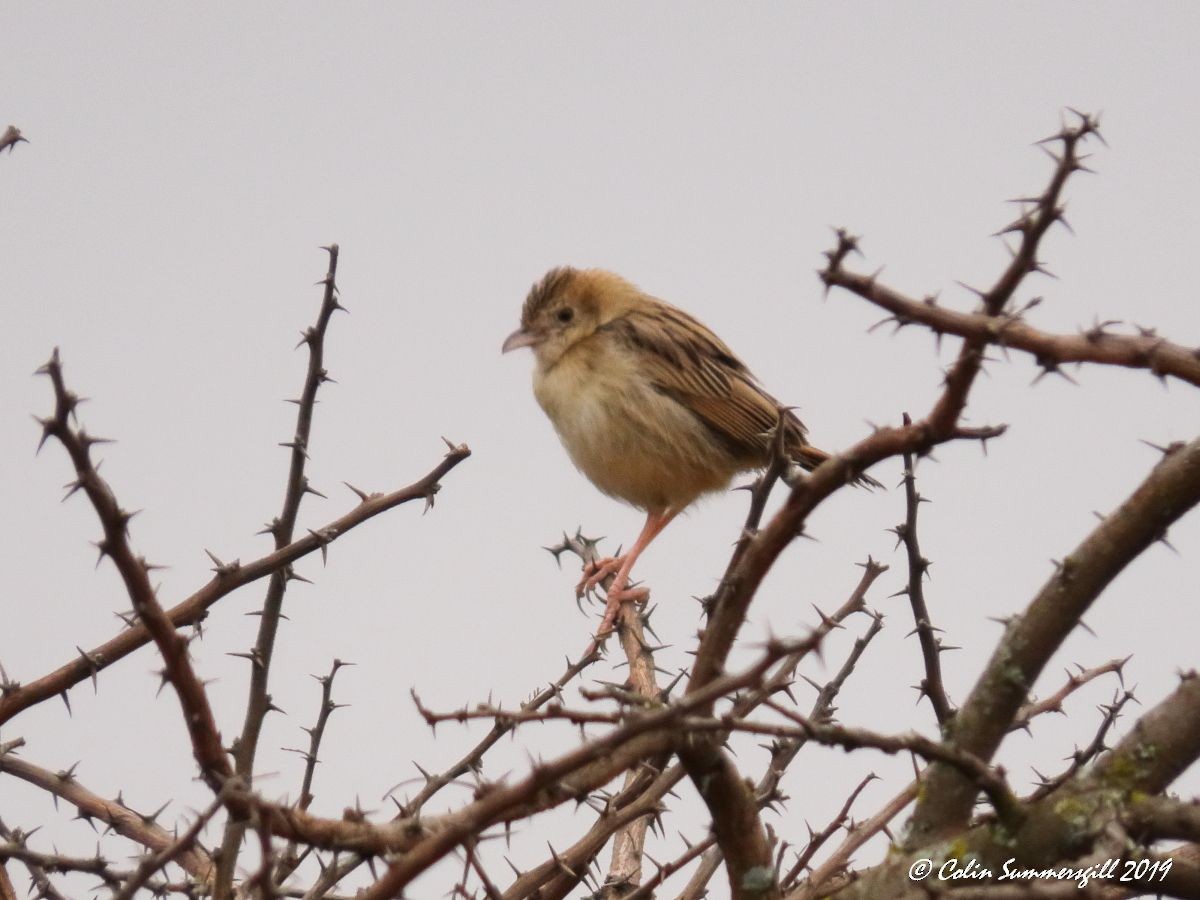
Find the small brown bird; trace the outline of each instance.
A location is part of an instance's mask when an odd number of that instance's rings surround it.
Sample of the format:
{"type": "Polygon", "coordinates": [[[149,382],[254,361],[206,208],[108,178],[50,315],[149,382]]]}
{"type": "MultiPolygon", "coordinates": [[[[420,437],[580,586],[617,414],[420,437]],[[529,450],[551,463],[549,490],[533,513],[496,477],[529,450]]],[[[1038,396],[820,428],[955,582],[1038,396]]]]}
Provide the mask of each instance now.
{"type": "Polygon", "coordinates": [[[620,276],[603,270],[552,269],[530,290],[521,313],[521,326],[504,341],[502,353],[529,346],[536,356],[533,391],[577,468],[601,491],[646,512],[646,523],[626,555],[603,560],[587,570],[577,590],[582,594],[615,572],[598,638],[610,632],[621,603],[649,598],[647,590],[627,588],[631,568],[643,551],[674,517],[704,494],[726,489],[737,473],[765,467],[771,459],[771,436],[783,417],[785,453],[797,464],[811,471],[829,455],[807,443],[804,425],[760,387],[750,371],[715,334],[687,313],[646,294],[620,276]]]}

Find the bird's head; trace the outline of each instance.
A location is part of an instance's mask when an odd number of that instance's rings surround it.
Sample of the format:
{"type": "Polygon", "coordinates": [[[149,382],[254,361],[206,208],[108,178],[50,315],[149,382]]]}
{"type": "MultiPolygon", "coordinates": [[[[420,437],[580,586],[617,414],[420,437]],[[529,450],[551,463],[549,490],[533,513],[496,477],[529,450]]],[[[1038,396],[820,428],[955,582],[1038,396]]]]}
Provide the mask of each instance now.
{"type": "Polygon", "coordinates": [[[539,365],[543,369],[551,367],[570,349],[596,332],[601,326],[622,314],[627,309],[638,292],[635,287],[615,274],[598,269],[580,270],[569,267],[560,267],[551,270],[532,287],[523,305],[520,328],[507,337],[502,347],[503,354],[524,347],[532,347],[539,365]]]}

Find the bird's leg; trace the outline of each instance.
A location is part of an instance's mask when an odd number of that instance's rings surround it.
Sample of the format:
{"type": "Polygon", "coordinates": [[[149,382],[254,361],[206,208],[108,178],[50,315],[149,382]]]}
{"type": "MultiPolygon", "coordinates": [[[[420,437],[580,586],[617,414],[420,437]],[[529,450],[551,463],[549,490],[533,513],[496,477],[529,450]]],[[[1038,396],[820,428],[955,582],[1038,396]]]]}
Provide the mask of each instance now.
{"type": "Polygon", "coordinates": [[[617,573],[626,560],[624,556],[610,557],[588,562],[584,565],[582,578],[576,586],[576,596],[580,598],[597,587],[604,579],[617,573]]]}
{"type": "Polygon", "coordinates": [[[648,512],[646,522],[639,536],[627,554],[620,560],[621,564],[606,592],[606,606],[604,616],[597,637],[602,637],[611,632],[621,605],[626,602],[645,602],[650,595],[647,588],[628,588],[627,584],[632,567],[640,555],[651,542],[670,522],[680,512],[680,508],[669,508],[664,510],[652,510],[648,512]]]}

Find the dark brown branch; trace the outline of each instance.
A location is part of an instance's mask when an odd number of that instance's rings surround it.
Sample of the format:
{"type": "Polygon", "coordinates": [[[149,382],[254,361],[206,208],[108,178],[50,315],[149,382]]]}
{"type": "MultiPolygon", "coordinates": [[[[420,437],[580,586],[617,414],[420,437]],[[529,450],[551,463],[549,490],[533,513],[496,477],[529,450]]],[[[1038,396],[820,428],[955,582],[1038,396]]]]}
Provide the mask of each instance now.
{"type": "Polygon", "coordinates": [[[677,753],[711,815],[711,826],[726,865],[731,895],[736,900],[747,898],[778,898],[780,894],[772,861],[773,848],[759,816],[760,807],[752,784],[743,778],[729,754],[722,748],[723,734],[704,735],[689,727],[677,745],[677,753]]]}
{"type": "MultiPolygon", "coordinates": [[[[759,816],[761,802],[753,787],[743,777],[722,747],[727,736],[719,732],[705,736],[688,729],[675,749],[709,810],[715,837],[727,870],[731,893],[734,898],[772,898],[780,896],[772,857],[773,849],[759,816]]],[[[846,605],[831,619],[822,614],[820,627],[813,634],[822,637],[850,613],[862,610],[866,589],[884,569],[868,559],[862,581],[846,605]]],[[[773,702],[764,696],[767,706],[773,702]]]]}
{"type": "MultiPolygon", "coordinates": [[[[954,714],[954,708],[947,694],[941,670],[940,656],[944,648],[931,621],[923,590],[930,563],[921,553],[917,528],[919,504],[926,500],[918,492],[916,487],[914,455],[910,452],[903,454],[906,507],[905,522],[892,529],[905,547],[908,567],[908,582],[905,590],[911,606],[917,635],[920,643],[926,674],[920,685],[921,694],[928,698],[934,710],[939,726],[945,727],[954,714]]],[[[909,415],[904,412],[903,421],[906,426],[912,424],[909,415]]]]}
{"type": "MultiPolygon", "coordinates": [[[[7,859],[0,858],[0,900],[17,900],[16,891],[6,866],[7,859]]],[[[12,843],[21,843],[27,836],[22,832],[10,830],[0,818],[0,839],[12,843]]],[[[48,878],[35,865],[26,861],[25,866],[35,884],[40,880],[48,884],[48,878]]],[[[17,741],[0,745],[0,757],[11,751],[14,747],[23,745],[23,741],[17,741]]]]}
{"type": "MultiPolygon", "coordinates": [[[[655,896],[654,891],[673,875],[684,868],[698,857],[717,849],[715,836],[710,836],[688,845],[686,851],[670,862],[659,865],[655,874],[640,887],[626,898],[626,900],[650,900],[655,896]]],[[[703,894],[696,895],[690,894],[691,882],[679,896],[679,900],[691,900],[696,896],[703,896],[703,894]]],[[[704,879],[705,883],[711,878],[711,873],[704,879]]]]}
{"type": "Polygon", "coordinates": [[[335,704],[332,699],[332,686],[337,673],[343,666],[354,665],[335,658],[328,674],[316,678],[321,686],[321,700],[317,718],[313,727],[304,729],[310,736],[309,749],[303,753],[305,764],[299,800],[300,808],[309,809],[313,799],[312,788],[321,742],[329,719],[333,712],[345,704],[335,704]]]}
{"type": "Polygon", "coordinates": [[[476,844],[468,843],[465,849],[467,862],[478,878],[486,896],[491,900],[500,900],[502,895],[484,868],[476,852],[476,844]]]}
{"type": "MultiPolygon", "coordinates": [[[[958,424],[982,360],[981,348],[964,344],[962,353],[948,375],[943,392],[925,419],[899,428],[881,428],[842,454],[833,456],[794,486],[784,506],[764,529],[735,551],[734,561],[723,578],[713,602],[713,612],[702,638],[687,691],[696,690],[718,675],[742,625],[757,588],[782,551],[802,533],[808,514],[836,491],[859,478],[867,468],[887,458],[908,453],[926,453],[936,445],[958,439],[986,440],[1003,434],[1004,426],[965,429],[958,424]]],[[[840,269],[846,255],[856,246],[854,239],[840,231],[838,248],[830,252],[827,272],[840,269]]],[[[1011,265],[987,296],[1002,305],[1016,288],[1011,265]]],[[[1049,225],[1046,221],[1030,231],[1038,240],[1049,225]]],[[[1017,256],[1025,259],[1033,249],[1024,249],[1017,256]]]]}
{"type": "MultiPolygon", "coordinates": [[[[881,460],[907,452],[924,452],[938,444],[965,436],[953,419],[946,421],[940,418],[942,405],[940,400],[929,418],[907,427],[880,429],[842,455],[831,457],[794,488],[783,507],[772,520],[748,545],[744,555],[734,571],[723,581],[715,599],[713,615],[702,639],[687,691],[699,690],[719,675],[759,585],[778,557],[802,531],[808,515],[828,497],[855,478],[861,470],[881,460]]],[[[998,436],[1005,429],[998,427],[969,435],[975,439],[998,436]]],[[[947,391],[964,392],[967,386],[957,381],[947,391]]]]}
{"type": "MultiPolygon", "coordinates": [[[[864,748],[875,749],[890,755],[905,752],[913,753],[929,761],[937,761],[954,768],[972,781],[989,797],[1001,818],[1012,827],[1018,823],[1021,816],[1018,804],[1001,771],[994,769],[981,759],[947,744],[937,742],[918,734],[884,735],[864,729],[812,722],[795,712],[773,701],[768,701],[766,705],[799,726],[798,730],[760,726],[756,723],[736,722],[737,728],[755,733],[773,733],[788,736],[801,736],[818,743],[851,751],[864,748]]],[[[689,719],[685,724],[694,727],[689,719]]]]}
{"type": "MultiPolygon", "coordinates": [[[[569,660],[563,674],[548,686],[535,694],[510,713],[496,717],[492,729],[465,755],[441,773],[435,774],[422,773],[424,782],[422,789],[412,798],[400,803],[397,818],[417,816],[426,803],[443,788],[470,772],[479,772],[484,756],[501,738],[512,730],[516,722],[526,715],[535,715],[552,701],[561,697],[563,688],[601,658],[598,653],[592,652],[573,662],[569,660]]],[[[395,787],[387,795],[394,793],[395,787]]]]}
{"type": "Polygon", "coordinates": [[[872,277],[840,270],[831,282],[890,312],[897,323],[922,325],[937,334],[953,334],[974,342],[992,344],[1029,353],[1045,371],[1069,363],[1088,363],[1148,370],[1159,378],[1173,377],[1200,387],[1200,352],[1163,339],[1151,329],[1140,329],[1137,334],[1115,334],[1106,329],[1117,323],[1099,323],[1078,334],[1055,334],[1037,330],[1017,314],[990,315],[980,312],[960,312],[941,306],[929,299],[919,301],[879,283],[872,277]]]}
{"type": "Polygon", "coordinates": [[[193,669],[187,647],[187,640],[180,636],[159,604],[149,577],[150,565],[134,553],[128,539],[128,524],[133,515],[121,507],[107,482],[99,476],[91,457],[91,448],[99,440],[71,425],[79,399],[65,388],[57,347],[51,359],[39,372],[51,378],[55,397],[55,410],[52,416],[42,420],[43,438],[53,437],[60,442],[72,460],[77,478],[70,490],[84,490],[103,528],[104,536],[98,545],[101,558],[108,556],[116,566],[137,616],[156,644],[164,662],[163,680],[170,682],[177,695],[196,761],[204,778],[214,790],[219,790],[225,779],[232,773],[203,684],[193,669]]]}

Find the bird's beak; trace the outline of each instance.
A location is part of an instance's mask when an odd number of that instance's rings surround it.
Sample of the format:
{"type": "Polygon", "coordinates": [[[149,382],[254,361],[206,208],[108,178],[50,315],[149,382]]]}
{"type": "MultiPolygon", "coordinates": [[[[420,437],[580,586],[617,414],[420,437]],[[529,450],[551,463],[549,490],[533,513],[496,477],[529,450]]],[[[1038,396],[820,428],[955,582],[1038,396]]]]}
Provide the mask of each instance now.
{"type": "Polygon", "coordinates": [[[502,354],[518,349],[532,346],[538,342],[538,339],[532,334],[519,328],[508,336],[505,340],[502,346],[502,354]]]}

